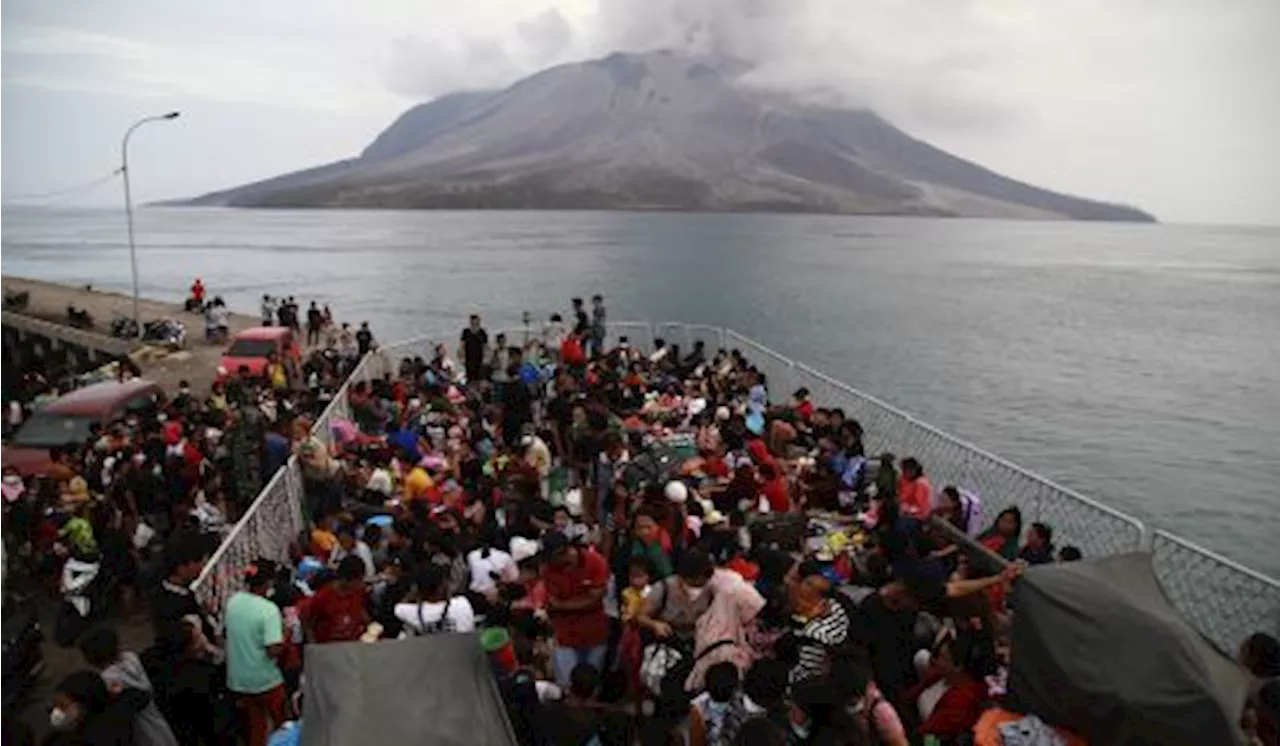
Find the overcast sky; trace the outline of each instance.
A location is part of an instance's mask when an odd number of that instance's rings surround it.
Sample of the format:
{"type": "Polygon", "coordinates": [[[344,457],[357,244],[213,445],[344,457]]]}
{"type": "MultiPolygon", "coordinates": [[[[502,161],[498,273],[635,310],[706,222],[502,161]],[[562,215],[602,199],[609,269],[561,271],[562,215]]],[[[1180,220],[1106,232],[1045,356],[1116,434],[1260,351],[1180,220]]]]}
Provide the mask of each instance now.
{"type": "MultiPolygon", "coordinates": [[[[757,84],[818,93],[876,109],[909,132],[1006,174],[1069,193],[1136,204],[1171,222],[1280,223],[1280,0],[568,0],[471,0],[451,3],[414,0],[274,0],[258,3],[199,0],[5,0],[3,7],[3,197],[6,202],[90,182],[118,166],[120,135],[138,117],[178,108],[183,117],[139,131],[131,147],[135,191],[140,201],[192,195],[355,154],[404,108],[453,89],[502,86],[543,67],[621,50],[684,47],[730,53],[756,65],[749,78],[757,84]]],[[[120,187],[108,182],[94,189],[36,203],[115,204],[120,187]]]]}

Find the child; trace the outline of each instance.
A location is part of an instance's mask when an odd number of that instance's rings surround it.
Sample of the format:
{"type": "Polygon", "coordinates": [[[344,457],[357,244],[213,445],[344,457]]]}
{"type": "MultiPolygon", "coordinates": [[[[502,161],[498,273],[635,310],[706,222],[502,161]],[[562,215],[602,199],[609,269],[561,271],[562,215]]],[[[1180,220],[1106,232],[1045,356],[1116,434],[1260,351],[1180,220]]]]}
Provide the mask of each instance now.
{"type": "Polygon", "coordinates": [[[621,619],[624,624],[629,624],[637,617],[643,606],[644,599],[648,591],[651,578],[648,559],[644,557],[633,557],[628,564],[628,587],[622,591],[622,598],[621,619]]]}
{"type": "Polygon", "coordinates": [[[619,665],[626,676],[630,693],[637,694],[643,691],[640,674],[644,643],[636,620],[642,610],[645,598],[648,592],[652,574],[646,557],[633,557],[628,564],[628,586],[621,593],[620,617],[624,627],[620,638],[618,651],[619,665]]]}
{"type": "MultiPolygon", "coordinates": [[[[118,635],[111,628],[101,627],[91,631],[82,638],[80,648],[88,664],[98,670],[103,680],[109,687],[116,685],[152,693],[152,685],[138,656],[134,653],[120,650],[118,635]]],[[[134,741],[141,746],[177,746],[176,737],[155,703],[151,702],[134,717],[134,741]]]]}
{"type": "Polygon", "coordinates": [[[690,743],[696,746],[727,746],[734,743],[738,732],[748,717],[742,694],[739,690],[740,675],[736,666],[729,662],[722,662],[709,667],[706,676],[706,690],[693,699],[690,712],[690,743]]]}
{"type": "Polygon", "coordinates": [[[588,526],[575,522],[571,513],[567,506],[562,505],[555,507],[553,521],[554,529],[574,541],[587,539],[588,526]]]}

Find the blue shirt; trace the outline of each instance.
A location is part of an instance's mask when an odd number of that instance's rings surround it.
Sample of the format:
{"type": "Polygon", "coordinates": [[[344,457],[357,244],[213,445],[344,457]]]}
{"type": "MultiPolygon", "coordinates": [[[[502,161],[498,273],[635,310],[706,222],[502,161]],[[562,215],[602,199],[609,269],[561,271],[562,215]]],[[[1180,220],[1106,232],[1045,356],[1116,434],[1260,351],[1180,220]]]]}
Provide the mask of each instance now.
{"type": "Polygon", "coordinates": [[[408,430],[398,430],[387,436],[387,442],[396,449],[407,453],[409,458],[410,463],[417,464],[423,457],[418,447],[418,438],[414,433],[408,430]]]}
{"type": "Polygon", "coordinates": [[[268,432],[265,438],[266,464],[265,474],[272,475],[287,462],[291,449],[290,440],[278,432],[268,432]]]}

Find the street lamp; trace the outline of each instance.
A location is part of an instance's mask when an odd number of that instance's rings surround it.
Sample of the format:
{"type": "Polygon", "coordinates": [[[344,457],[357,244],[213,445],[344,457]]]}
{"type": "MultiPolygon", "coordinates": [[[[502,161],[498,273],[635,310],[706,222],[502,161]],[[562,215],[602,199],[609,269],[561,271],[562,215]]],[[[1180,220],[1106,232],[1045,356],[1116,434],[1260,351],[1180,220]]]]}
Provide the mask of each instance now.
{"type": "Polygon", "coordinates": [[[133,298],[133,317],[136,333],[140,337],[142,333],[142,327],[139,310],[139,292],[138,273],[134,232],[129,170],[128,163],[128,149],[130,138],[135,130],[146,123],[176,119],[181,114],[177,110],[160,115],[152,116],[141,119],[128,128],[122,140],[122,165],[120,171],[123,177],[132,278],[133,298]]]}

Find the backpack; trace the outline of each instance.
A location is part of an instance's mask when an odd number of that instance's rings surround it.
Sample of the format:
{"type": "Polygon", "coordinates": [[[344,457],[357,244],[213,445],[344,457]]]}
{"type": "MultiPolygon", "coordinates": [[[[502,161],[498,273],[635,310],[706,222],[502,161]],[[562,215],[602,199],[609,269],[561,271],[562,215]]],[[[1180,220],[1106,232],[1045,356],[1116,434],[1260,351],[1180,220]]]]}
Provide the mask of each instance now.
{"type": "Polygon", "coordinates": [[[420,602],[417,608],[417,614],[419,625],[418,630],[414,631],[414,636],[423,636],[450,631],[449,627],[448,614],[452,599],[451,597],[445,601],[445,606],[440,617],[437,621],[430,623],[425,622],[423,611],[424,604],[420,602]]]}

